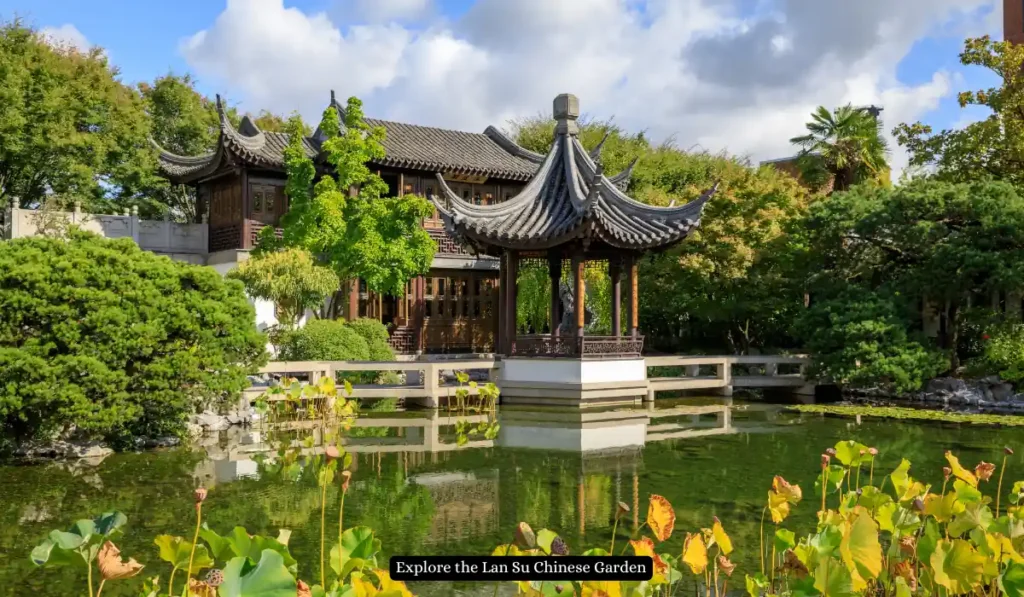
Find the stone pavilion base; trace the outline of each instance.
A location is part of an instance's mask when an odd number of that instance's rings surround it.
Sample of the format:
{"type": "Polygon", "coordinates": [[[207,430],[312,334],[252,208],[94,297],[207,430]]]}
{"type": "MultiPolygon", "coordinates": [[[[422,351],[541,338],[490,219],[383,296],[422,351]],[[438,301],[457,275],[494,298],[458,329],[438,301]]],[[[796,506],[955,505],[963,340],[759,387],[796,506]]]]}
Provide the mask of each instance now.
{"type": "Polygon", "coordinates": [[[501,427],[498,443],[501,447],[573,451],[589,451],[618,449],[630,447],[642,447],[646,441],[649,419],[647,411],[630,409],[588,409],[568,408],[532,409],[510,407],[499,410],[499,420],[501,427]]]}
{"type": "Polygon", "coordinates": [[[537,405],[591,407],[640,403],[648,393],[647,369],[644,358],[635,357],[588,359],[574,358],[510,357],[502,360],[502,366],[498,384],[501,391],[501,404],[506,405],[537,405]]]}

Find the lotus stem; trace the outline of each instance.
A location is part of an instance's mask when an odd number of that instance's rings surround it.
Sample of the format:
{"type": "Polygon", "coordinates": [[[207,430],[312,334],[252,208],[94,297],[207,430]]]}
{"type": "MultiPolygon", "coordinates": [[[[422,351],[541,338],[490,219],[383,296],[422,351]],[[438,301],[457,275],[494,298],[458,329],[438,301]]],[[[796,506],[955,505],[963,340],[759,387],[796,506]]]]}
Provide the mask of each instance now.
{"type": "Polygon", "coordinates": [[[995,517],[998,518],[1000,510],[1000,503],[1002,487],[1003,478],[1005,471],[1006,467],[1007,455],[1004,450],[1004,454],[1001,466],[1000,475],[998,481],[996,498],[995,513],[995,517]]]}
{"type": "Polygon", "coordinates": [[[169,578],[168,587],[168,597],[173,597],[173,582],[174,576],[178,568],[173,568],[169,578]]]}
{"type": "Polygon", "coordinates": [[[857,465],[856,484],[856,489],[860,489],[860,478],[861,468],[862,468],[860,464],[857,465]]]}
{"type": "Polygon", "coordinates": [[[343,580],[341,577],[343,565],[342,562],[342,551],[341,547],[343,534],[343,513],[346,493],[343,489],[340,500],[339,512],[338,533],[339,564],[339,569],[338,573],[339,577],[339,585],[341,585],[343,580]]]}
{"type": "Polygon", "coordinates": [[[619,520],[619,516],[616,516],[614,521],[611,542],[609,551],[609,555],[614,553],[614,546],[616,537],[617,525],[619,520]]]}
{"type": "Polygon", "coordinates": [[[324,555],[325,533],[325,506],[327,483],[326,484],[326,473],[321,480],[322,487],[321,496],[320,547],[320,556],[319,560],[320,566],[320,583],[322,587],[326,587],[325,578],[324,555]]]}
{"type": "Polygon", "coordinates": [[[870,465],[869,480],[869,485],[873,486],[873,472],[875,459],[876,458],[872,457],[870,465]]]}
{"type": "Polygon", "coordinates": [[[186,577],[184,593],[185,597],[188,597],[190,593],[189,580],[199,535],[201,520],[201,511],[202,501],[197,499],[196,506],[196,514],[197,512],[196,524],[189,560],[188,567],[186,570],[186,577]]]}
{"type": "MultiPolygon", "coordinates": [[[[495,581],[493,597],[497,597],[499,586],[499,581],[495,581]]],[[[507,557],[511,550],[514,540],[513,538],[513,542],[510,542],[507,547],[504,555],[507,557]]],[[[518,593],[518,588],[517,591],[518,593]]]]}
{"type": "Polygon", "coordinates": [[[100,597],[103,589],[104,588],[105,580],[107,579],[102,579],[98,588],[96,595],[96,597],[100,597]]]}
{"type": "Polygon", "coordinates": [[[764,520],[768,507],[766,506],[762,511],[759,534],[759,552],[761,571],[762,576],[765,572],[764,559],[765,550],[764,545],[764,520]]]}
{"type": "Polygon", "coordinates": [[[93,592],[92,569],[92,562],[90,561],[87,568],[87,580],[89,593],[89,597],[93,597],[94,593],[93,592]]]}

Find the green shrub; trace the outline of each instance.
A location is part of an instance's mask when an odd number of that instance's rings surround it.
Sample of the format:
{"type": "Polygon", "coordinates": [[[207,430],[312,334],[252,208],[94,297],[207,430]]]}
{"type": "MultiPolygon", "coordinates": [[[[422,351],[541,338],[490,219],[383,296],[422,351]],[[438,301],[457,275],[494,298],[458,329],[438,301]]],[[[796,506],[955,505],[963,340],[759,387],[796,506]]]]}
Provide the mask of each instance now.
{"type": "Polygon", "coordinates": [[[338,361],[353,360],[369,360],[370,356],[369,346],[364,338],[342,321],[321,319],[310,322],[287,335],[283,340],[281,357],[285,360],[299,361],[312,360],[338,361]]]}
{"type": "Polygon", "coordinates": [[[366,340],[369,350],[369,359],[375,361],[389,361],[394,360],[394,352],[389,343],[389,335],[386,326],[374,319],[366,318],[362,318],[347,322],[347,326],[366,340]]]}
{"type": "Polygon", "coordinates": [[[880,293],[852,288],[832,298],[815,302],[797,318],[794,328],[797,336],[803,340],[806,349],[815,359],[809,373],[820,379],[851,388],[878,387],[898,394],[917,390],[929,379],[946,369],[946,359],[942,353],[932,348],[928,339],[915,337],[908,333],[910,325],[899,302],[880,293]]]}
{"type": "Polygon", "coordinates": [[[981,335],[983,346],[981,355],[969,363],[969,372],[973,375],[997,375],[1003,380],[1017,385],[1024,380],[1024,324],[1007,322],[989,329],[989,333],[981,335]]]}
{"type": "Polygon", "coordinates": [[[0,437],[16,441],[45,437],[74,425],[80,432],[114,441],[143,436],[180,433],[199,403],[230,397],[249,385],[246,376],[265,362],[265,337],[255,328],[255,316],[239,282],[225,280],[213,269],[174,261],[142,250],[129,239],[110,240],[73,229],[65,239],[35,237],[0,243],[0,437]]]}

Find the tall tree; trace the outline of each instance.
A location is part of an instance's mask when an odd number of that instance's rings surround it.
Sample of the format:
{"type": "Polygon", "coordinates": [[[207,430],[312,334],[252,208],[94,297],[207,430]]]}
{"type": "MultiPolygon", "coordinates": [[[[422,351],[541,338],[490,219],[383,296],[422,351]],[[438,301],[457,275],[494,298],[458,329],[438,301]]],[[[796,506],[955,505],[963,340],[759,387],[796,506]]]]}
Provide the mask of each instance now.
{"type": "Polygon", "coordinates": [[[283,237],[277,240],[271,228],[264,229],[261,238],[261,250],[272,250],[282,246],[300,247],[317,256],[343,280],[358,278],[364,280],[371,291],[395,295],[402,294],[408,279],[428,272],[437,246],[422,226],[422,220],[432,213],[432,206],[419,196],[387,197],[388,185],[366,166],[369,161],[383,157],[383,128],[371,128],[365,123],[361,102],[356,98],[349,98],[342,121],[334,107],[325,111],[319,128],[323,135],[322,151],[333,172],[318,177],[314,161],[306,155],[302,144],[303,124],[299,116],[293,116],[288,123],[290,142],[284,153],[288,178],[286,189],[290,202],[289,212],[282,218],[283,237]]]}
{"type": "Polygon", "coordinates": [[[955,182],[971,182],[986,178],[1008,181],[1019,189],[1024,188],[1024,59],[1024,46],[992,40],[987,36],[967,39],[959,60],[966,66],[981,66],[1001,78],[1000,87],[961,92],[958,97],[961,108],[971,106],[983,108],[987,114],[984,119],[956,129],[949,129],[934,133],[932,127],[921,122],[899,125],[894,131],[897,141],[909,150],[911,166],[932,168],[936,177],[955,182]]]}
{"type": "Polygon", "coordinates": [[[887,147],[882,134],[880,120],[868,110],[847,105],[831,111],[821,105],[811,116],[811,120],[806,126],[808,133],[791,139],[791,143],[798,145],[801,149],[799,156],[804,179],[816,186],[827,186],[829,180],[833,181],[832,191],[844,191],[856,183],[868,180],[888,182],[887,147]]]}
{"type": "MultiPolygon", "coordinates": [[[[157,79],[151,84],[142,82],[138,87],[143,98],[146,112],[151,122],[153,140],[166,150],[181,155],[200,155],[213,149],[219,136],[220,122],[215,103],[196,91],[194,79],[188,74],[180,76],[170,73],[157,79]]],[[[187,185],[171,185],[154,172],[146,187],[140,210],[144,215],[153,216],[169,210],[176,219],[192,222],[199,221],[195,189],[187,185]]],[[[228,117],[237,120],[237,113],[231,108],[228,117]]]]}
{"type": "MultiPolygon", "coordinates": [[[[263,131],[267,132],[284,133],[288,132],[288,119],[265,110],[261,110],[257,116],[252,117],[253,123],[263,131]]],[[[311,135],[313,131],[309,125],[303,122],[302,127],[303,134],[307,136],[311,135]]]]}
{"type": "Polygon", "coordinates": [[[149,126],[138,92],[118,81],[118,70],[110,65],[103,51],[97,47],[84,52],[69,46],[53,46],[18,19],[0,25],[0,111],[0,203],[31,207],[39,206],[51,193],[71,201],[82,201],[87,207],[124,197],[132,197],[145,182],[156,163],[148,142],[149,126]]]}

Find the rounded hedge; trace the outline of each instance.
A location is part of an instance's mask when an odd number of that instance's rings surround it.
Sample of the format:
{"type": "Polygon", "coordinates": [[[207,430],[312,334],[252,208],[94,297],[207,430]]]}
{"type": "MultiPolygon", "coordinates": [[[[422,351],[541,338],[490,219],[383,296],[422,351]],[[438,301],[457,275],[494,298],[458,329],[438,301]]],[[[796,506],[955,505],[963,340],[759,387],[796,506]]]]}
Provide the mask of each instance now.
{"type": "Polygon", "coordinates": [[[341,321],[333,320],[319,319],[312,321],[288,334],[282,349],[283,360],[303,361],[310,360],[342,361],[347,360],[370,360],[370,352],[368,344],[364,338],[353,329],[341,321]]]}
{"type": "Polygon", "coordinates": [[[362,318],[347,322],[346,326],[353,330],[367,341],[369,352],[369,360],[376,361],[389,361],[394,360],[395,354],[389,343],[389,335],[386,326],[376,319],[362,318]]]}
{"type": "Polygon", "coordinates": [[[66,239],[37,237],[0,242],[0,421],[5,439],[17,441],[45,437],[73,426],[83,433],[112,440],[181,433],[194,409],[211,400],[227,398],[248,386],[247,376],[265,362],[265,338],[255,327],[254,311],[239,282],[225,280],[212,268],[187,264],[144,251],[129,239],[111,240],[73,229],[66,239]]]}

